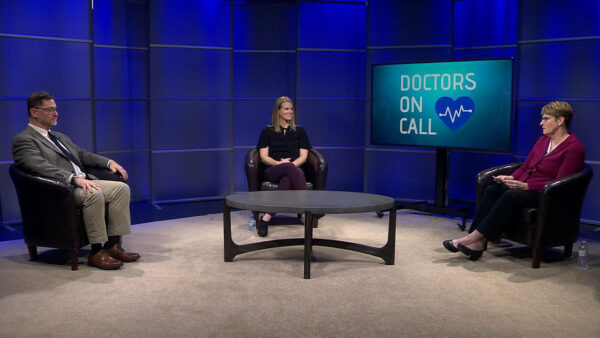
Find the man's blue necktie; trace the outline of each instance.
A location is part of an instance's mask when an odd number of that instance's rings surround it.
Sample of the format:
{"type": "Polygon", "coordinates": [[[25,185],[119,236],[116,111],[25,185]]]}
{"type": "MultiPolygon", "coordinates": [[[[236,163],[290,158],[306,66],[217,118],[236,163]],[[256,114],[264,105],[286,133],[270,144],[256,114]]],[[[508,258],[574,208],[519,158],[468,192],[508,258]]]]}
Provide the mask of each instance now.
{"type": "Polygon", "coordinates": [[[82,171],[84,169],[83,168],[77,159],[66,149],[62,146],[56,137],[56,136],[49,132],[48,133],[48,134],[50,138],[53,142],[69,160],[79,167],[82,171]]]}

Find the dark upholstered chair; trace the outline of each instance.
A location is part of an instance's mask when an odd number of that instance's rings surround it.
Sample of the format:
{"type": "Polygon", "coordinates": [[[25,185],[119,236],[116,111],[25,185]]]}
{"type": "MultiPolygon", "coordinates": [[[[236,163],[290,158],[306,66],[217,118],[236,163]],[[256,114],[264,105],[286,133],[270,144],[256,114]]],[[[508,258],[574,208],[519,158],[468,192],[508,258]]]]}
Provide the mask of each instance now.
{"type": "MultiPolygon", "coordinates": [[[[32,261],[37,261],[37,246],[69,250],[72,270],[78,270],[78,250],[89,243],[83,222],[81,209],[76,206],[71,186],[61,181],[35,176],[21,171],[13,163],[8,170],[15,186],[20,207],[22,219],[24,240],[28,247],[29,255],[32,261]]],[[[119,175],[113,174],[109,169],[88,168],[84,171],[104,180],[124,181],[119,175]]]]}
{"type": "MultiPolygon", "coordinates": [[[[502,237],[512,241],[527,245],[532,248],[532,268],[539,268],[542,256],[543,249],[558,246],[564,246],[564,257],[571,257],[573,244],[578,239],[580,216],[585,194],[593,174],[592,169],[586,164],[580,172],[554,181],[544,186],[540,194],[540,202],[537,208],[524,208],[519,217],[517,226],[513,227],[502,234],[502,237]]],[[[480,172],[476,179],[476,189],[477,203],[478,205],[485,189],[488,185],[493,184],[493,176],[502,175],[509,175],[521,165],[521,163],[514,163],[491,168],[480,172]]]]}
{"type": "MultiPolygon", "coordinates": [[[[252,149],[247,154],[245,158],[245,170],[249,191],[264,191],[277,190],[277,185],[264,179],[264,172],[267,167],[260,159],[260,155],[258,149],[252,149]]],[[[324,190],[328,171],[328,164],[323,155],[314,149],[309,149],[307,160],[301,167],[305,174],[307,188],[311,190],[324,190]]],[[[253,212],[255,220],[258,220],[258,212],[253,212]]],[[[319,219],[315,218],[314,225],[316,227],[319,219]]]]}

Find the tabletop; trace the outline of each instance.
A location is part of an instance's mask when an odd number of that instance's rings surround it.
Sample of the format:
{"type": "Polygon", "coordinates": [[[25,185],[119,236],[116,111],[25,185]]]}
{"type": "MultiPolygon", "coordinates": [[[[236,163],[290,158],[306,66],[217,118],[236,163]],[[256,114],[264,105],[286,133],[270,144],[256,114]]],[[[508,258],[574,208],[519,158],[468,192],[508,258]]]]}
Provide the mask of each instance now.
{"type": "Polygon", "coordinates": [[[231,194],[226,197],[226,204],[231,207],[240,209],[267,212],[292,213],[301,213],[310,212],[314,214],[326,214],[355,213],[387,210],[392,208],[395,202],[392,198],[381,195],[367,193],[340,191],[314,190],[284,190],[280,191],[259,191],[231,194]]]}

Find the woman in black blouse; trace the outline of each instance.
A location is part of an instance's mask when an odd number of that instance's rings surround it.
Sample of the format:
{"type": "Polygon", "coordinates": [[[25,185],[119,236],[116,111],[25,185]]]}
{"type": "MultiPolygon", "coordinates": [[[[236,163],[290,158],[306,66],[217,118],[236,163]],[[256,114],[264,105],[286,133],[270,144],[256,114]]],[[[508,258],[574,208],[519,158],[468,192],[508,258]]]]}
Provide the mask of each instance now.
{"type": "MultiPolygon", "coordinates": [[[[269,166],[264,173],[266,179],[273,183],[278,183],[278,190],[306,190],[306,179],[304,173],[299,167],[305,163],[308,155],[308,151],[311,147],[308,138],[304,129],[296,125],[293,104],[292,100],[284,95],[276,100],[273,111],[272,118],[272,125],[269,125],[262,130],[257,147],[259,150],[261,161],[269,166]]],[[[263,237],[267,236],[268,232],[268,225],[274,214],[270,213],[266,213],[258,222],[258,234],[263,237]]]]}

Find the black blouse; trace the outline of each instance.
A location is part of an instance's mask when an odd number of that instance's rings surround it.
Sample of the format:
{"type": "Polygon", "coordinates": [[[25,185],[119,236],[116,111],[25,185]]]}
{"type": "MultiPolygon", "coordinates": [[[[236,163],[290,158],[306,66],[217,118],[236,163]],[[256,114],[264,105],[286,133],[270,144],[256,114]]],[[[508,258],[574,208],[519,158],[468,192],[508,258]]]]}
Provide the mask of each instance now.
{"type": "Polygon", "coordinates": [[[269,147],[269,151],[268,155],[275,160],[279,161],[283,158],[290,158],[290,162],[296,160],[300,155],[299,149],[311,149],[311,146],[304,128],[297,126],[295,131],[290,128],[281,128],[281,132],[277,133],[273,127],[266,126],[262,131],[257,146],[258,149],[269,147]]]}

